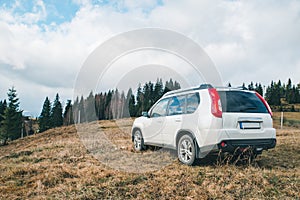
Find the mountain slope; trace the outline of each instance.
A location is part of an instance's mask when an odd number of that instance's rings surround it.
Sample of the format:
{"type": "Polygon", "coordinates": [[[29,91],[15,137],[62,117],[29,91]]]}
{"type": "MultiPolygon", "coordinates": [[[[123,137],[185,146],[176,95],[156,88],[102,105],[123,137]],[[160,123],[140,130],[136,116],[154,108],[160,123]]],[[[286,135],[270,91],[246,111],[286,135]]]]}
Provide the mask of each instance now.
{"type": "MultiPolygon", "coordinates": [[[[8,146],[0,147],[0,199],[16,199],[20,198],[41,199],[45,198],[74,199],[111,199],[126,199],[130,198],[143,199],[183,199],[190,198],[194,199],[229,198],[243,198],[248,199],[252,198],[267,199],[271,198],[290,199],[300,198],[300,154],[299,145],[300,130],[292,129],[278,130],[278,144],[275,149],[265,152],[251,164],[247,164],[231,162],[222,162],[215,156],[209,156],[201,161],[195,166],[191,167],[180,164],[177,160],[157,171],[142,173],[128,173],[114,170],[104,165],[88,153],[80,140],[75,126],[69,126],[49,130],[43,133],[35,135],[11,142],[8,146]]],[[[94,122],[82,126],[93,128],[100,127],[107,132],[107,137],[116,140],[116,145],[123,151],[131,151],[130,130],[131,120],[124,120],[120,123],[109,121],[94,122]]],[[[146,154],[152,154],[152,151],[147,151],[146,154]]]]}

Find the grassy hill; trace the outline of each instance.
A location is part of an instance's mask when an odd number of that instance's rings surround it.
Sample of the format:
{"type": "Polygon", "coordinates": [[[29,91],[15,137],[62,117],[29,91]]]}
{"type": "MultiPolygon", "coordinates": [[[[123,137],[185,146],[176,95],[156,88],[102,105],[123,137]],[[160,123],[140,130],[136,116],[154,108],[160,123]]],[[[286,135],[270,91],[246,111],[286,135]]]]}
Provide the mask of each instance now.
{"type": "MultiPolygon", "coordinates": [[[[278,139],[278,144],[275,149],[265,152],[250,164],[242,162],[224,162],[223,158],[212,155],[202,160],[195,166],[191,167],[182,165],[176,159],[160,170],[144,173],[130,173],[114,170],[102,164],[89,153],[79,139],[75,126],[68,126],[59,128],[11,142],[8,146],[0,147],[0,199],[112,199],[127,199],[131,198],[140,199],[247,199],[300,199],[300,194],[300,130],[289,128],[277,131],[278,139]]],[[[122,122],[104,121],[81,125],[94,130],[96,135],[100,128],[105,129],[108,138],[114,139],[116,146],[122,151],[132,151],[130,139],[131,120],[122,120],[122,122]]],[[[155,154],[149,150],[145,154],[155,154]]]]}
{"type": "MultiPolygon", "coordinates": [[[[300,128],[300,112],[283,112],[283,125],[291,127],[300,128]]],[[[280,125],[281,116],[281,112],[274,112],[273,119],[274,125],[280,125]]]]}

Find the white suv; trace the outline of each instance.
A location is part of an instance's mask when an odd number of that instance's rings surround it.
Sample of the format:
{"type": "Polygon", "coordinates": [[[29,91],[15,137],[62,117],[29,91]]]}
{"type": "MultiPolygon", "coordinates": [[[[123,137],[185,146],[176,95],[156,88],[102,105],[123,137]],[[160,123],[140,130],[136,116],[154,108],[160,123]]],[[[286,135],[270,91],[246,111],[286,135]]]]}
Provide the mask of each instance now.
{"type": "Polygon", "coordinates": [[[181,162],[188,165],[192,165],[196,158],[204,158],[209,152],[222,149],[222,152],[232,152],[241,151],[250,146],[255,154],[259,154],[263,151],[275,147],[276,143],[276,131],[273,127],[272,120],[272,113],[269,106],[262,96],[255,92],[236,88],[215,88],[208,84],[204,84],[199,87],[173,91],[167,93],[153,105],[151,109],[147,112],[143,112],[143,116],[135,119],[132,129],[132,139],[135,150],[140,151],[144,150],[149,145],[170,148],[177,150],[178,157],[181,162]]]}

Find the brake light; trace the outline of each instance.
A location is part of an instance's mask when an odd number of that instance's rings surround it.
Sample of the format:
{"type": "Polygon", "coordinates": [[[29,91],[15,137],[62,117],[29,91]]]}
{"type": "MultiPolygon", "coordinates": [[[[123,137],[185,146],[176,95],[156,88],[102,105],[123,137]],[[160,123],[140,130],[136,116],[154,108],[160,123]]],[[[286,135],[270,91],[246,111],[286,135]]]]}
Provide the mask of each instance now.
{"type": "Polygon", "coordinates": [[[211,113],[216,117],[221,118],[222,116],[222,110],[221,101],[218,93],[216,89],[214,88],[209,88],[208,90],[212,101],[211,106],[211,113]]]}
{"type": "Polygon", "coordinates": [[[256,91],[256,96],[261,100],[267,109],[268,111],[272,118],[273,115],[272,111],[269,105],[265,99],[258,93],[256,91]]]}
{"type": "Polygon", "coordinates": [[[223,148],[227,146],[227,145],[223,140],[221,143],[221,147],[223,148]]]}

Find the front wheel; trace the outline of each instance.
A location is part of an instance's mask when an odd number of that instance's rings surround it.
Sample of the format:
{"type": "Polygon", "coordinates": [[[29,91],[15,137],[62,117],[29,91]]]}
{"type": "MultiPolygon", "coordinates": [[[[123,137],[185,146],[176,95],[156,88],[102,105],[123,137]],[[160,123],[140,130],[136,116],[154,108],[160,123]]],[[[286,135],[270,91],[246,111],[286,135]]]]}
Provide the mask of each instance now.
{"type": "Polygon", "coordinates": [[[183,135],[180,139],[177,146],[177,152],[179,161],[183,163],[184,164],[189,165],[193,165],[196,159],[196,148],[195,143],[190,135],[183,135]]]}
{"type": "Polygon", "coordinates": [[[136,130],[134,133],[133,138],[134,147],[135,151],[140,151],[144,150],[145,146],[144,147],[144,142],[142,134],[140,130],[136,130]]]}

